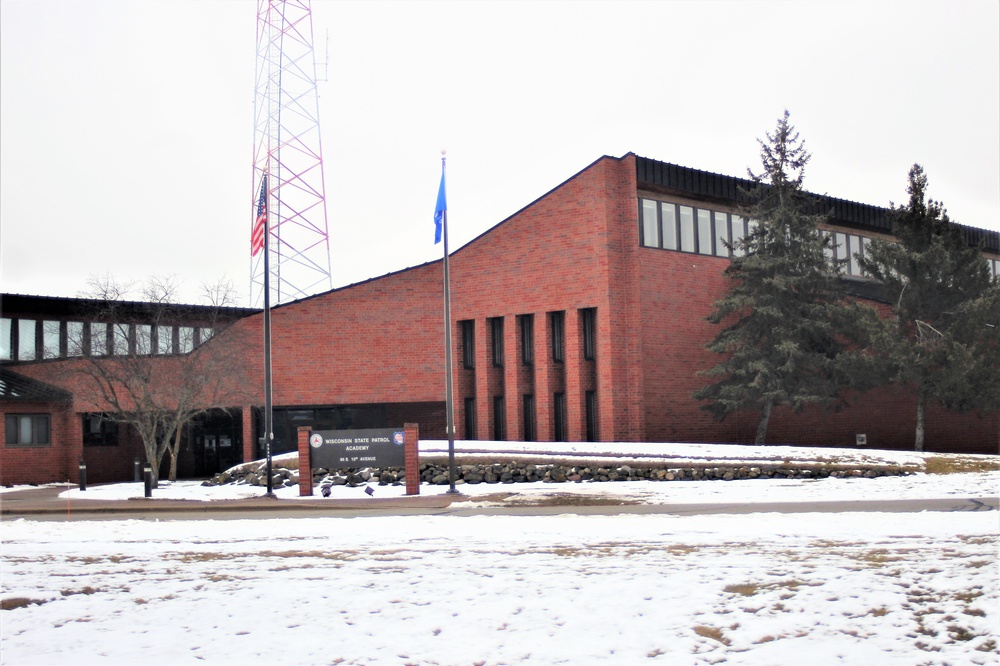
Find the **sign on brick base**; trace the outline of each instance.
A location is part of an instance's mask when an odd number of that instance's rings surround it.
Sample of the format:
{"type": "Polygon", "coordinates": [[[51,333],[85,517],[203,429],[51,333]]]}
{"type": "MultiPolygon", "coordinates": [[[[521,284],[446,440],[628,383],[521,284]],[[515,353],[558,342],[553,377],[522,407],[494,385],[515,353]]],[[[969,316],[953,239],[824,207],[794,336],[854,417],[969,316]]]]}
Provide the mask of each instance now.
{"type": "Polygon", "coordinates": [[[313,431],[306,427],[299,427],[298,434],[300,496],[312,496],[313,487],[311,470],[316,467],[338,468],[387,467],[401,467],[405,469],[406,495],[419,495],[419,482],[418,425],[408,423],[401,428],[329,431],[313,431]]]}

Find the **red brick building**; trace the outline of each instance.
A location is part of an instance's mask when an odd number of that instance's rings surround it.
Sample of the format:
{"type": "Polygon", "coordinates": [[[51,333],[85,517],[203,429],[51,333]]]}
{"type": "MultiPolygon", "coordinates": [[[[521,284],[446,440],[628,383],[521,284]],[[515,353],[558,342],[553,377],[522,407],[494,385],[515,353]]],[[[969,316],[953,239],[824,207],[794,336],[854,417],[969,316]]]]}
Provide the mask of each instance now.
{"type": "MultiPolygon", "coordinates": [[[[739,188],[749,182],[629,155],[602,158],[452,254],[450,261],[454,347],[455,420],[458,439],[558,441],[752,442],[757,414],[738,414],[718,423],[690,397],[706,380],[695,374],[718,360],[703,347],[718,331],[704,319],[727,286],[723,273],[730,259],[723,242],[745,235],[751,222],[738,214],[739,188]]],[[[272,312],[276,452],[295,449],[295,427],[302,425],[323,429],[387,427],[419,422],[423,438],[445,438],[442,261],[436,261],[276,307],[272,312]]],[[[135,450],[126,432],[108,447],[84,445],[82,432],[92,411],[59,377],[58,366],[73,361],[64,354],[42,357],[46,331],[66,330],[65,317],[47,320],[32,311],[31,297],[16,297],[21,311],[8,309],[8,296],[3,305],[5,379],[29,383],[34,402],[0,393],[5,429],[28,423],[10,417],[50,414],[49,443],[22,442],[5,431],[1,484],[72,479],[77,461],[86,458],[91,480],[127,477],[135,450]],[[33,330],[37,342],[35,356],[26,359],[14,349],[15,330],[33,330]]],[[[915,425],[915,396],[904,386],[867,393],[842,412],[775,410],[769,431],[770,442],[839,447],[854,446],[862,433],[870,448],[912,448],[915,425]]],[[[257,457],[262,387],[245,403],[214,412],[189,433],[189,474],[206,474],[233,461],[257,457]]],[[[926,424],[929,450],[1000,453],[1000,412],[954,414],[932,407],[926,424]]],[[[838,259],[863,252],[868,239],[889,237],[886,209],[825,197],[816,197],[817,210],[834,212],[828,232],[836,235],[838,259]]],[[[241,331],[260,344],[263,318],[258,311],[232,311],[234,326],[206,343],[219,346],[241,331]]],[[[964,227],[969,242],[980,244],[995,276],[1000,270],[1000,233],[964,227]]],[[[859,297],[872,291],[853,260],[844,278],[859,297]]],[[[259,346],[250,355],[255,386],[262,386],[259,346]]]]}

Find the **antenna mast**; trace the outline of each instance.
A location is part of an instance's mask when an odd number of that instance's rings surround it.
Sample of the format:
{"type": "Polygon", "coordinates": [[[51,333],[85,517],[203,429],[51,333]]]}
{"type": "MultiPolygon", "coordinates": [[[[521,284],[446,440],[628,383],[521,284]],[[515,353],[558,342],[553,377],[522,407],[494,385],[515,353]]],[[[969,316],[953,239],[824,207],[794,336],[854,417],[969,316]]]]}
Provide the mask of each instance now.
{"type": "MultiPolygon", "coordinates": [[[[253,173],[253,210],[257,207],[257,194],[266,173],[268,177],[268,236],[271,304],[280,304],[332,288],[332,281],[321,142],[317,82],[310,0],[258,0],[254,121],[253,173]]],[[[251,306],[260,306],[263,300],[265,266],[262,252],[251,259],[251,306]]]]}

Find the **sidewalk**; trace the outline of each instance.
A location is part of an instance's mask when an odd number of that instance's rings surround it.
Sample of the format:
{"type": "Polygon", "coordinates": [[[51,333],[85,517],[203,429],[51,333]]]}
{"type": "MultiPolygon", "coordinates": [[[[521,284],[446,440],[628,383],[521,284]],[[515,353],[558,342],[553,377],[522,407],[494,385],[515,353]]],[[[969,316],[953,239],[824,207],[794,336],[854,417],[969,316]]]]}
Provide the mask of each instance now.
{"type": "Polygon", "coordinates": [[[380,509],[444,509],[463,496],[444,494],[381,498],[330,499],[321,497],[288,499],[258,497],[254,498],[210,501],[165,499],[152,498],[138,498],[126,500],[99,500],[58,498],[60,494],[73,486],[20,489],[0,494],[0,518],[9,518],[61,514],[81,515],[92,514],[137,514],[155,512],[184,513],[234,512],[245,511],[298,511],[307,514],[314,511],[380,509]]]}

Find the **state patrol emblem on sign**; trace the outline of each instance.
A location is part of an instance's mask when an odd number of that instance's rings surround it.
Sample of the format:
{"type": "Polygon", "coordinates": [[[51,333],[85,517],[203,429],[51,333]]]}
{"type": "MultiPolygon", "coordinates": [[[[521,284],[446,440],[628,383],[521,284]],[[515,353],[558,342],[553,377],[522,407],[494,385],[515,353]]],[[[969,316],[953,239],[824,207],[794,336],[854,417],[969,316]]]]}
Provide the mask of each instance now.
{"type": "Polygon", "coordinates": [[[396,445],[403,445],[405,442],[405,435],[403,431],[396,431],[393,435],[393,440],[396,445]]]}
{"type": "Polygon", "coordinates": [[[310,445],[314,448],[318,448],[322,446],[324,442],[324,439],[322,435],[318,433],[313,433],[310,437],[309,441],[310,445]]]}

